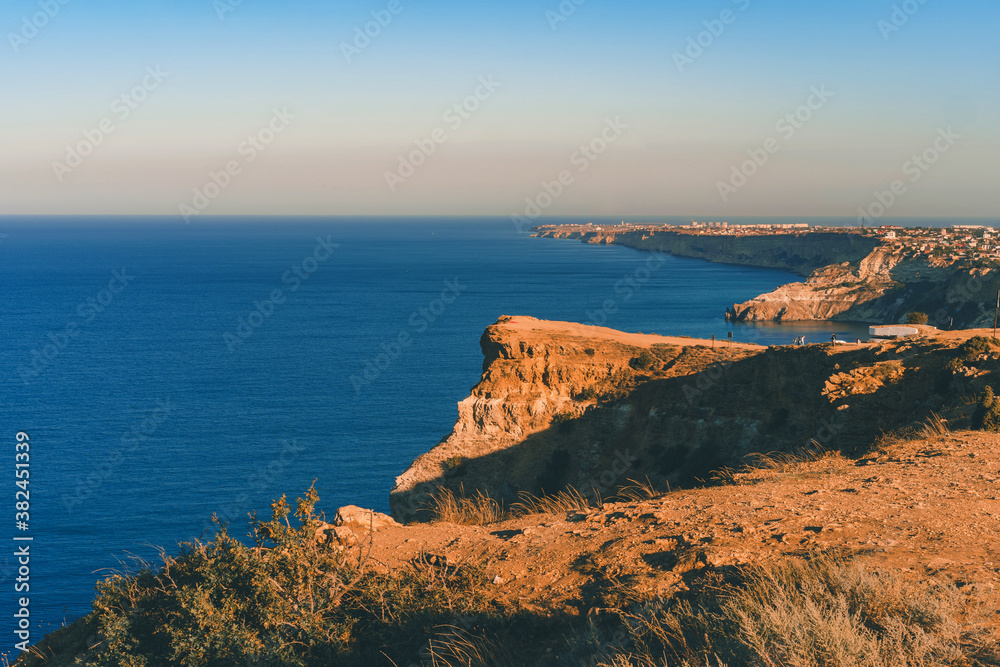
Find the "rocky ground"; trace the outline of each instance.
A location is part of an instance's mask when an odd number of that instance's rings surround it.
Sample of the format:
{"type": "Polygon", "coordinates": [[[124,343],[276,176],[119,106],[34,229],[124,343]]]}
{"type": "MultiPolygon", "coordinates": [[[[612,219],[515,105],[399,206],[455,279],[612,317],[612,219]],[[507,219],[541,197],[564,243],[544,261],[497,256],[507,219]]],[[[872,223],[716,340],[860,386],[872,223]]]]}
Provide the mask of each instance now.
{"type": "MultiPolygon", "coordinates": [[[[771,467],[735,473],[727,485],[673,492],[645,501],[608,504],[596,509],[527,516],[487,526],[467,526],[439,523],[384,527],[373,533],[371,559],[382,568],[420,567],[423,562],[481,565],[495,581],[497,603],[542,614],[590,614],[601,607],[604,595],[634,595],[637,599],[670,595],[685,588],[705,568],[765,562],[817,550],[835,549],[855,554],[872,565],[979,589],[996,609],[995,620],[1000,628],[1000,546],[996,539],[1000,526],[1000,435],[977,432],[960,432],[934,437],[890,443],[882,450],[857,460],[832,455],[814,462],[772,462],[771,467]]],[[[364,541],[368,534],[362,529],[357,534],[364,541]]]]}

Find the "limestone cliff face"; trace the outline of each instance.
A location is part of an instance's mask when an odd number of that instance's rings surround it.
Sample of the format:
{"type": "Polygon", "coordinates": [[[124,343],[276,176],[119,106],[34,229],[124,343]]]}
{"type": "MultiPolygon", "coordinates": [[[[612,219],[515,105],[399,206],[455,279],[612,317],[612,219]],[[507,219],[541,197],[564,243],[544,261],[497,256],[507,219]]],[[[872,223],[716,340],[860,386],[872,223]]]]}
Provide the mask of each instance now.
{"type": "Polygon", "coordinates": [[[858,261],[869,255],[878,243],[874,238],[855,234],[829,233],[794,233],[757,236],[752,235],[742,236],[733,235],[717,236],[668,231],[659,232],[570,232],[557,229],[546,229],[537,234],[542,237],[578,239],[586,243],[622,245],[642,250],[654,250],[679,256],[703,259],[716,262],[785,269],[805,275],[820,267],[837,263],[858,261]]]}
{"type": "Polygon", "coordinates": [[[1000,361],[991,355],[973,359],[954,347],[971,334],[964,332],[862,346],[809,345],[804,347],[712,346],[710,341],[622,333],[597,327],[519,317],[502,319],[487,329],[481,340],[485,358],[483,378],[461,404],[453,432],[398,477],[389,499],[394,518],[403,522],[426,518],[430,496],[443,488],[470,496],[480,492],[509,505],[523,492],[539,495],[572,487],[595,500],[613,495],[637,480],[648,480],[661,488],[696,485],[726,467],[739,467],[751,453],[794,452],[817,445],[833,450],[859,452],[893,429],[914,429],[936,412],[956,427],[967,424],[974,406],[960,400],[983,390],[985,369],[1000,369],[1000,361]]]}
{"type": "MultiPolygon", "coordinates": [[[[704,363],[704,358],[735,358],[747,353],[751,345],[709,351],[703,355],[681,354],[688,339],[624,333],[600,327],[558,322],[548,322],[529,317],[503,317],[483,333],[480,342],[484,357],[482,379],[458,406],[458,418],[452,432],[428,453],[421,456],[397,480],[389,499],[394,517],[409,521],[420,514],[430,494],[443,486],[472,493],[477,489],[488,489],[492,495],[515,501],[517,490],[537,492],[542,486],[553,492],[562,482],[546,478],[544,461],[522,465],[524,459],[514,465],[498,464],[496,455],[531,440],[535,456],[552,457],[557,439],[534,436],[578,418],[602,400],[625,394],[644,378],[676,376],[704,363]],[[656,369],[633,368],[641,354],[655,351],[656,369]]],[[[627,419],[631,408],[622,404],[618,414],[627,419]]]]}
{"type": "Polygon", "coordinates": [[[999,281],[995,271],[987,269],[958,268],[946,260],[936,260],[920,254],[907,254],[882,245],[859,261],[836,264],[817,269],[803,282],[784,285],[774,291],[733,307],[731,318],[738,321],[838,320],[883,323],[901,322],[911,311],[927,312],[934,326],[977,327],[992,321],[992,310],[986,307],[994,299],[999,281]]]}

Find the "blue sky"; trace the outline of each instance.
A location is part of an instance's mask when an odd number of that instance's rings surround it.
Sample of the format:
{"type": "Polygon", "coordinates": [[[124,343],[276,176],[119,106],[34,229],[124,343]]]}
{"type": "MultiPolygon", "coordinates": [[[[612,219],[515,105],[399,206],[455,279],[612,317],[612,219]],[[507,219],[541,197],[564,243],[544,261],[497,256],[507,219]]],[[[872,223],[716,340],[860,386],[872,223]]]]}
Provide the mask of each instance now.
{"type": "Polygon", "coordinates": [[[891,216],[996,216],[1000,199],[993,156],[1000,154],[1000,44],[995,36],[1000,10],[996,2],[966,0],[799,2],[756,0],[652,3],[598,0],[534,2],[435,2],[431,0],[371,0],[348,3],[247,0],[182,0],[170,2],[88,0],[7,0],[0,11],[0,82],[7,102],[0,109],[0,214],[177,214],[187,207],[203,214],[514,214],[539,201],[543,215],[854,215],[899,180],[906,188],[885,211],[891,216]],[[776,123],[809,101],[814,89],[830,93],[788,137],[776,123]],[[346,57],[343,50],[372,19],[372,12],[392,19],[371,40],[346,57]],[[925,150],[935,161],[914,180],[905,167],[925,150]],[[778,144],[762,164],[746,164],[771,138],[778,144]],[[604,152],[580,162],[578,149],[593,142],[604,152]],[[609,121],[625,128],[609,141],[600,139],[609,121]],[[286,119],[280,132],[268,133],[277,108],[286,119]],[[269,140],[260,151],[245,149],[248,137],[269,140]],[[566,183],[549,202],[546,193],[562,174],[566,183]],[[472,101],[459,117],[448,109],[472,101]],[[934,143],[949,128],[952,141],[934,143]]]}

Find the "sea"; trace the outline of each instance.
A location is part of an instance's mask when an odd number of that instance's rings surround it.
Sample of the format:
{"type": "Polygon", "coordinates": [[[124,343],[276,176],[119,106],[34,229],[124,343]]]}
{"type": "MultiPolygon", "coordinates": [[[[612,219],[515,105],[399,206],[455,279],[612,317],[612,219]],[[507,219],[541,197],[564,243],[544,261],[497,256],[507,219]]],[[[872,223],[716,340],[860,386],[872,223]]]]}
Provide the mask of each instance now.
{"type": "MultiPolygon", "coordinates": [[[[6,442],[0,475],[7,487],[6,527],[0,530],[0,636],[0,647],[13,646],[20,598],[29,598],[31,641],[88,613],[100,578],[159,563],[160,548],[174,554],[182,541],[211,539],[213,514],[228,523],[231,535],[246,535],[248,512],[267,514],[270,502],[284,494],[293,499],[315,484],[327,515],[350,503],[386,512],[394,478],[450,432],[457,415],[456,405],[482,375],[481,333],[502,314],[599,324],[626,331],[786,345],[802,334],[808,342],[867,337],[865,323],[734,324],[724,321],[725,308],[800,278],[789,272],[653,255],[628,248],[533,237],[515,228],[508,218],[204,218],[185,224],[173,218],[5,216],[0,219],[0,435],[6,442]]],[[[548,223],[618,222],[591,218],[544,220],[548,223]]],[[[914,221],[939,226],[949,221],[914,221]]]]}

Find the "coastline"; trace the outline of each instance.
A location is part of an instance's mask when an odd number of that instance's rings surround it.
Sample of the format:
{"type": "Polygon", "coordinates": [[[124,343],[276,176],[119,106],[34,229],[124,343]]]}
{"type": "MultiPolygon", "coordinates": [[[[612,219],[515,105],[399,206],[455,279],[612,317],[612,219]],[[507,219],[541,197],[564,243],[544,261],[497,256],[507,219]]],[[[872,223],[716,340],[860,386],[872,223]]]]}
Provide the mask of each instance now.
{"type": "Polygon", "coordinates": [[[930,324],[940,328],[971,328],[985,326],[992,321],[992,310],[985,308],[991,296],[1000,292],[1000,245],[993,246],[992,229],[959,227],[934,231],[887,228],[877,230],[817,228],[808,231],[784,229],[790,225],[762,226],[749,232],[718,227],[688,228],[625,224],[607,228],[590,225],[541,225],[534,228],[534,236],[577,240],[591,244],[611,244],[719,262],[790,270],[805,278],[726,309],[726,319],[735,322],[789,322],[798,321],[863,322],[873,324],[901,324],[911,312],[927,314],[930,324]]]}

